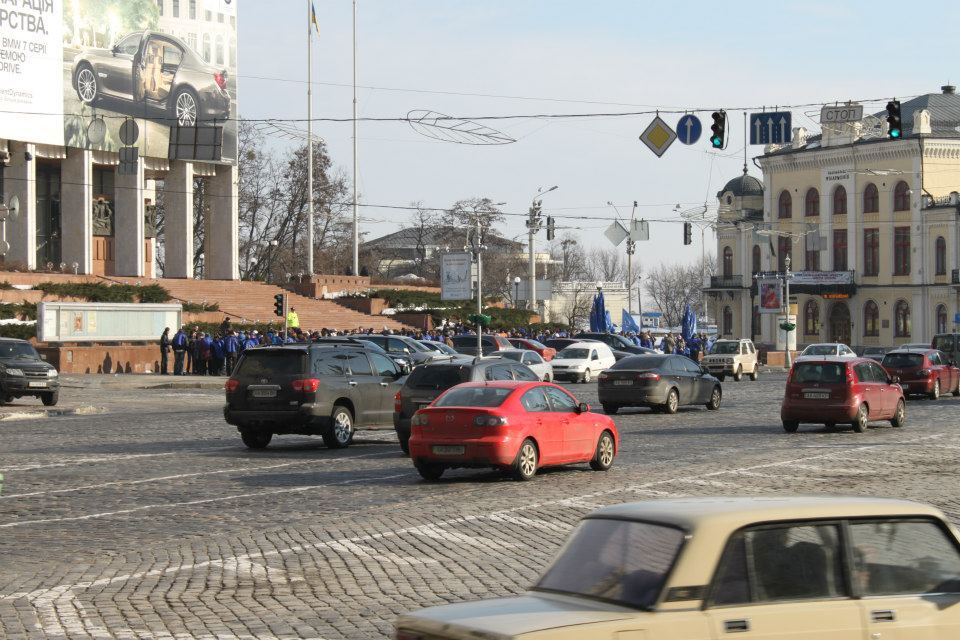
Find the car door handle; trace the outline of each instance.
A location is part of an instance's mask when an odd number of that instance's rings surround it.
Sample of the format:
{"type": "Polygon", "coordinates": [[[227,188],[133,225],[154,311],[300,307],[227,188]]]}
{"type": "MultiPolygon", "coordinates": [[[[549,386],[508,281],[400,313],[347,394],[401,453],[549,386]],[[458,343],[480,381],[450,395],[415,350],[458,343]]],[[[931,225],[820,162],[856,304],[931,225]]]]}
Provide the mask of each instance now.
{"type": "Polygon", "coordinates": [[[357,386],[358,383],[355,381],[351,380],[347,382],[349,386],[357,386]]]}
{"type": "Polygon", "coordinates": [[[875,610],[871,612],[871,620],[874,622],[894,622],[896,619],[895,612],[892,610],[875,610]]]}
{"type": "Polygon", "coordinates": [[[736,620],[730,620],[724,621],[724,631],[727,633],[731,633],[748,632],[750,629],[750,624],[748,619],[738,619],[736,620]]]}
{"type": "Polygon", "coordinates": [[[378,384],[383,387],[387,387],[389,383],[385,382],[381,382],[378,384]]]}

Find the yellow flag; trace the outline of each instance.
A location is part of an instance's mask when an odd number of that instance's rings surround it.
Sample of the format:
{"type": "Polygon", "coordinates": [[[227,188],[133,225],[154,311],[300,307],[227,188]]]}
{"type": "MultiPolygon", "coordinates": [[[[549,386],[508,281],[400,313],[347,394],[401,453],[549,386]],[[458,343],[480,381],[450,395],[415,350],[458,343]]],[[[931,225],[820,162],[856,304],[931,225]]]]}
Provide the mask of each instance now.
{"type": "Polygon", "coordinates": [[[311,1],[311,20],[319,36],[320,30],[319,25],[315,8],[311,1]]]}

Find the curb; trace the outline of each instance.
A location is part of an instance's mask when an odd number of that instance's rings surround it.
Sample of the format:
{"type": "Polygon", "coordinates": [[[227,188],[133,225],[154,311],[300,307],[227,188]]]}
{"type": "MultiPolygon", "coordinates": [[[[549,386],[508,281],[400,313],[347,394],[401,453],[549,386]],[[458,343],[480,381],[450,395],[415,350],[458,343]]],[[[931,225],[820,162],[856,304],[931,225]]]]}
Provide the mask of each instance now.
{"type": "Polygon", "coordinates": [[[135,387],[138,389],[194,389],[223,390],[223,383],[197,382],[171,382],[135,387]]]}
{"type": "Polygon", "coordinates": [[[97,415],[107,413],[105,408],[87,405],[69,409],[51,409],[13,412],[12,413],[0,414],[0,421],[10,421],[54,417],[77,416],[97,415]]]}

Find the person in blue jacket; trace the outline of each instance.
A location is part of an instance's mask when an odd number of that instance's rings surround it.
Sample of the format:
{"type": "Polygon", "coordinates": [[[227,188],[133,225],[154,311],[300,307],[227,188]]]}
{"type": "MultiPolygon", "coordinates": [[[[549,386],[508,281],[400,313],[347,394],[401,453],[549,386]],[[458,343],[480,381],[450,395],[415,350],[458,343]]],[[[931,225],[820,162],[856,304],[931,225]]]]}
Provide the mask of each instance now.
{"type": "Polygon", "coordinates": [[[219,376],[224,374],[223,373],[225,358],[224,342],[222,336],[218,334],[213,338],[212,347],[211,368],[210,375],[215,375],[219,376]]]}
{"type": "Polygon", "coordinates": [[[240,347],[238,339],[234,331],[230,330],[227,335],[223,338],[223,345],[225,357],[225,375],[231,375],[240,351],[240,347]]]}
{"type": "Polygon", "coordinates": [[[186,327],[182,326],[173,337],[172,342],[172,347],[174,354],[174,375],[184,375],[184,362],[186,353],[188,346],[188,340],[186,332],[186,327]]]}

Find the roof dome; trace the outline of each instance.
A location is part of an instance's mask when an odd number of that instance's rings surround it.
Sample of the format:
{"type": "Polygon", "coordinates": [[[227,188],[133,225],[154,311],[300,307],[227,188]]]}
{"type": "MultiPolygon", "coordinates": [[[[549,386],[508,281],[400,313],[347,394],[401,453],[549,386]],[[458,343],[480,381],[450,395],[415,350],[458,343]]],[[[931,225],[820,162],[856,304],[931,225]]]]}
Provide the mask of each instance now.
{"type": "Polygon", "coordinates": [[[763,185],[758,179],[745,173],[727,182],[725,186],[718,192],[717,197],[721,197],[723,193],[730,191],[735,197],[754,196],[763,196],[763,185]]]}

